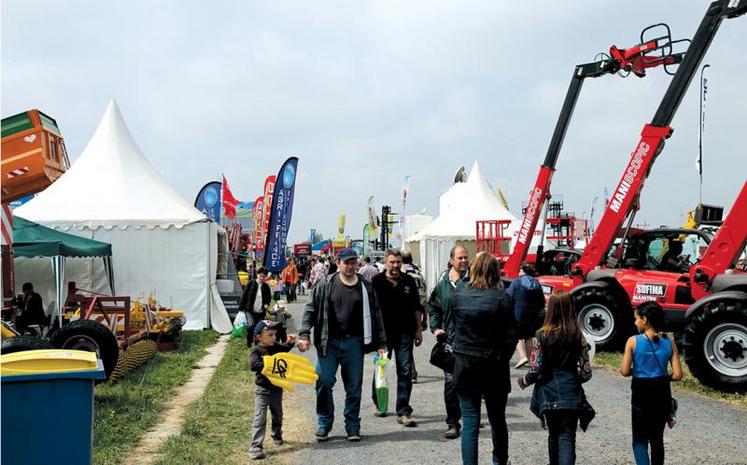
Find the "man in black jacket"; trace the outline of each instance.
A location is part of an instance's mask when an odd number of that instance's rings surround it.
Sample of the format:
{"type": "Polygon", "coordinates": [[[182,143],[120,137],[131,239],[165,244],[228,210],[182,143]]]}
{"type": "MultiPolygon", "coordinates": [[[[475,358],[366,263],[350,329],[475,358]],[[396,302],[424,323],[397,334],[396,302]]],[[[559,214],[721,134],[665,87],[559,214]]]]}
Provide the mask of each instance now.
{"type": "Polygon", "coordinates": [[[261,267],[257,269],[257,278],[248,283],[241,298],[239,305],[239,311],[245,312],[247,320],[247,324],[250,329],[247,334],[247,346],[251,347],[253,340],[253,335],[251,329],[255,327],[258,322],[264,319],[272,298],[270,287],[265,281],[267,276],[267,272],[265,268],[261,267]]]}
{"type": "MultiPolygon", "coordinates": [[[[372,282],[382,313],[389,351],[389,357],[392,358],[392,352],[396,353],[397,391],[396,411],[399,423],[407,427],[416,426],[416,422],[411,418],[412,410],[410,399],[412,388],[412,361],[413,347],[422,344],[422,337],[420,326],[422,311],[417,284],[413,277],[401,272],[402,261],[400,250],[390,249],[385,252],[385,271],[375,276],[372,282]]],[[[376,392],[374,387],[373,392],[374,403],[376,404],[376,392]]],[[[382,416],[387,412],[377,412],[378,416],[382,416]]]]}
{"type": "Polygon", "coordinates": [[[17,327],[19,331],[23,331],[31,325],[47,326],[48,319],[44,311],[42,299],[40,295],[34,291],[32,283],[28,282],[23,284],[22,288],[23,294],[21,302],[22,312],[16,321],[17,327]]]}

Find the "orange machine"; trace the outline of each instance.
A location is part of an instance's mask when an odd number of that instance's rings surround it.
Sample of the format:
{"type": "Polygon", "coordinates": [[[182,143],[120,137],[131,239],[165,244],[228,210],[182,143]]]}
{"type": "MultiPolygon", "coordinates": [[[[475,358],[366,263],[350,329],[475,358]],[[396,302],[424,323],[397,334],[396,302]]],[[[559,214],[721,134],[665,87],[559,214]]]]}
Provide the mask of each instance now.
{"type": "Polygon", "coordinates": [[[2,202],[7,203],[43,190],[63,174],[70,165],[62,136],[55,120],[36,109],[2,119],[2,148],[1,152],[2,176],[2,202]]]}

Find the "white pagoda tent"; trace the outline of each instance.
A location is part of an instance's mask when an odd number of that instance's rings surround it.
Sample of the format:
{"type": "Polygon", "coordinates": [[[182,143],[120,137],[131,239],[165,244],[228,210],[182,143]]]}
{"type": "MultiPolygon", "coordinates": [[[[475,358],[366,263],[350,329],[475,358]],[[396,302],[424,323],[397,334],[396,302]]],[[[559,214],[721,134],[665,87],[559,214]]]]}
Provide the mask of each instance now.
{"type": "MultiPolygon", "coordinates": [[[[15,210],[16,215],[52,228],[112,244],[114,279],[117,295],[145,296],[154,291],[159,303],[185,312],[187,319],[186,329],[213,328],[224,333],[230,331],[231,323],[216,288],[219,248],[225,250],[225,232],[220,226],[209,220],[168,185],[143,154],[131,134],[116,103],[112,99],[95,133],[81,155],[65,174],[31,201],[15,210]]],[[[96,289],[96,283],[106,283],[106,279],[90,278],[106,271],[94,261],[86,261],[83,266],[65,268],[65,281],[76,281],[81,289],[90,284],[94,292],[109,293],[108,288],[96,289]]]]}
{"type": "MultiPolygon", "coordinates": [[[[476,161],[470,171],[466,182],[456,182],[439,197],[439,216],[417,233],[405,239],[405,248],[419,251],[420,264],[425,276],[428,289],[433,289],[441,273],[446,269],[451,248],[457,244],[464,245],[473,257],[476,251],[476,222],[480,220],[511,220],[515,222],[516,218],[504,206],[497,193],[484,176],[479,165],[476,161]]],[[[512,234],[511,228],[507,233],[512,234]]]]}

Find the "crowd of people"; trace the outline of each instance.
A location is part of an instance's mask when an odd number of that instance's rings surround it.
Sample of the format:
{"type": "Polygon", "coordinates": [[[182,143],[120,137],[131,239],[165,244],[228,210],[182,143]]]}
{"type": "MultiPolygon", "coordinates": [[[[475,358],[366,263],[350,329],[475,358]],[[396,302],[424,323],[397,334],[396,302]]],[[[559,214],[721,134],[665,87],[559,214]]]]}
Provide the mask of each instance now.
{"type": "MultiPolygon", "coordinates": [[[[591,378],[590,347],[583,335],[570,293],[556,290],[546,301],[531,264],[522,265],[522,276],[504,288],[497,258],[481,252],[471,261],[467,249],[457,245],[451,251],[448,267],[430,294],[426,294],[425,282],[408,251],[386,250],[381,270],[366,256],[361,261],[353,249],[341,249],[335,260],[309,259],[302,273],[291,260],[281,275],[289,302],[297,280],[307,282],[312,292],[305,306],[298,334],[278,335],[283,325],[264,319],[271,293],[262,268],[247,289],[241,307],[251,309],[252,345],[251,366],[256,375],[254,432],[250,451],[252,459],[263,458],[262,445],[268,408],[272,415],[272,440],[282,444],[282,390],[261,377],[262,356],[296,348],[303,352],[316,347],[318,380],[316,386],[317,441],[327,441],[335,420],[334,388],[339,368],[345,392],[343,419],[348,442],[361,441],[361,408],[364,355],[373,351],[394,361],[397,377],[395,411],[396,421],[404,427],[417,427],[410,400],[416,375],[413,352],[423,342],[423,331],[429,328],[441,346],[448,347],[449,363],[444,366],[445,439],[461,438],[462,463],[477,464],[481,407],[484,400],[492,435],[492,464],[510,465],[506,406],[511,387],[510,360],[518,352],[517,369],[527,365],[527,372],[515,380],[520,389],[535,386],[529,407],[547,431],[549,464],[574,464],[576,459],[576,431],[579,426],[585,431],[595,414],[582,385],[591,378]]],[[[670,381],[683,377],[676,346],[663,332],[664,312],[654,301],[637,307],[634,322],[640,333],[628,339],[620,371],[623,376],[632,376],[632,449],[637,465],[664,463],[663,431],[666,425],[675,426],[676,403],[671,396],[670,381]]],[[[390,413],[376,407],[375,416],[384,417],[390,413]]],[[[376,389],[372,386],[372,402],[378,406],[376,389]]]]}

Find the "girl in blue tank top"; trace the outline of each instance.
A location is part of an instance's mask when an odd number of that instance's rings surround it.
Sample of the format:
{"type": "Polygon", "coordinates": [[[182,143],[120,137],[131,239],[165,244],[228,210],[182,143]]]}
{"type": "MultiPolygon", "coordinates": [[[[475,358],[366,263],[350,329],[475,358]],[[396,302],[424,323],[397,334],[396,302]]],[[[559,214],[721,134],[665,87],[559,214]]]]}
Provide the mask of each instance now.
{"type": "Polygon", "coordinates": [[[635,325],[640,334],[630,337],[627,341],[621,366],[621,374],[626,377],[632,375],[631,392],[632,442],[633,452],[637,465],[662,465],[664,460],[663,432],[672,411],[672,402],[670,381],[679,381],[682,377],[682,369],[677,347],[665,333],[659,331],[664,328],[665,319],[663,309],[655,302],[646,302],[635,309],[635,325]],[[671,363],[672,374],[667,370],[671,363]]]}

